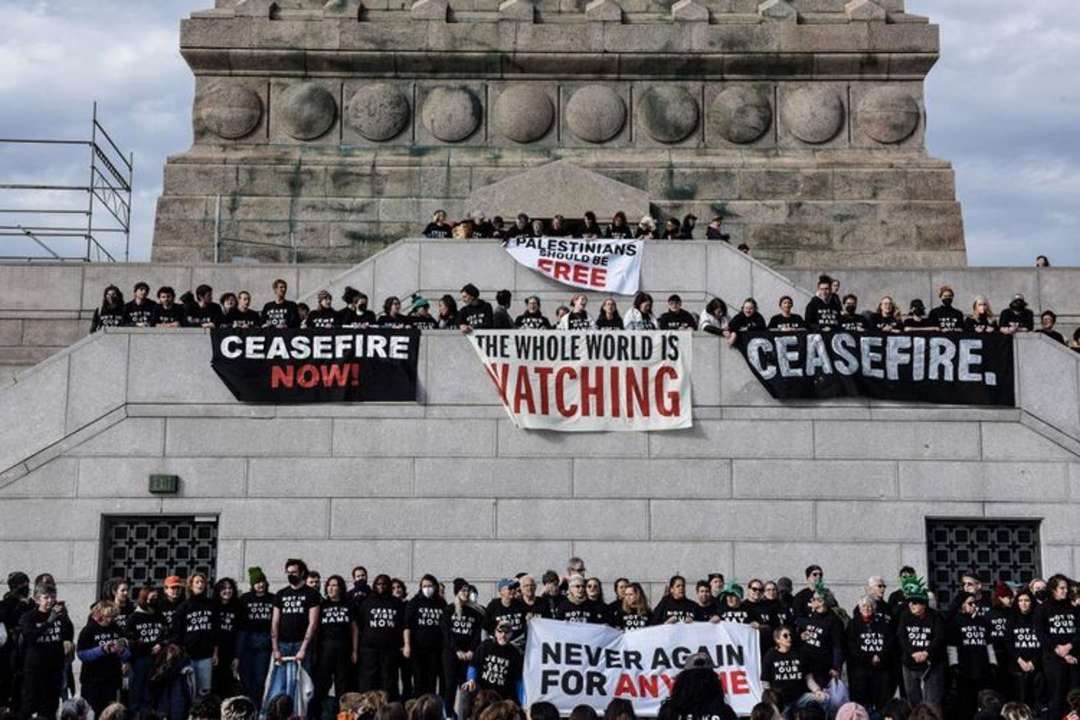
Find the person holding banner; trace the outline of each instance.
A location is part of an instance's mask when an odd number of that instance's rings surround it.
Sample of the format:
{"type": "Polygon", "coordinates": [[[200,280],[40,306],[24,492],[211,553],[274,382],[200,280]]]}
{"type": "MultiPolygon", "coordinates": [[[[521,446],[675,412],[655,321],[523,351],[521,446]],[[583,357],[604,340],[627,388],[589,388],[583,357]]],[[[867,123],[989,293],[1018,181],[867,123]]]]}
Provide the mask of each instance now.
{"type": "Polygon", "coordinates": [[[839,315],[838,327],[845,332],[860,334],[870,331],[870,326],[865,317],[857,310],[858,302],[858,298],[853,294],[848,294],[843,299],[842,306],[844,311],[839,315]]]}
{"type": "Polygon", "coordinates": [[[836,329],[839,325],[839,319],[842,309],[840,299],[834,292],[833,285],[833,279],[827,275],[821,275],[818,279],[816,295],[809,301],[804,314],[806,324],[812,330],[822,332],[829,332],[836,329]]]}
{"type": "Polygon", "coordinates": [[[715,335],[722,336],[726,334],[730,319],[728,316],[726,304],[719,298],[713,297],[706,306],[699,319],[698,330],[715,335]]]}
{"type": "Polygon", "coordinates": [[[587,311],[588,298],[583,294],[578,293],[572,296],[570,300],[570,312],[565,315],[559,320],[558,329],[562,330],[581,331],[594,330],[595,326],[587,311]]]}
{"type": "Polygon", "coordinates": [[[590,239],[595,239],[603,237],[603,232],[597,221],[595,213],[591,211],[584,212],[584,222],[579,234],[581,238],[590,239]]]}
{"type": "Polygon", "coordinates": [[[902,332],[904,327],[900,312],[893,300],[891,296],[883,296],[879,302],[876,312],[872,314],[870,319],[871,325],[881,332],[888,333],[895,333],[902,332]]]}
{"type": "Polygon", "coordinates": [[[730,582],[724,588],[719,598],[720,621],[741,624],[749,624],[749,609],[743,601],[743,588],[735,582],[730,582]]]}
{"type": "Polygon", "coordinates": [[[631,239],[634,235],[628,223],[625,213],[621,211],[617,211],[614,215],[611,222],[604,235],[606,239],[631,239]]]}
{"type": "Polygon", "coordinates": [[[993,333],[998,332],[999,327],[992,311],[988,300],[981,296],[976,296],[973,302],[972,311],[972,315],[966,319],[964,326],[965,331],[976,333],[993,333]]]}
{"type": "Polygon", "coordinates": [[[336,319],[338,327],[351,328],[362,328],[372,326],[377,323],[376,317],[372,311],[368,310],[368,298],[366,294],[351,287],[346,287],[341,298],[346,306],[340,310],[336,319]]]}
{"type": "Polygon", "coordinates": [[[961,311],[953,307],[955,293],[950,286],[945,285],[940,288],[938,293],[941,304],[931,310],[929,316],[930,326],[935,327],[943,332],[959,332],[964,329],[965,317],[961,311]]]}
{"type": "Polygon", "coordinates": [[[676,677],[670,696],[662,703],[658,716],[659,720],[736,720],[736,713],[726,702],[723,688],[711,661],[707,655],[700,653],[687,658],[686,667],[676,677]]]}
{"type": "Polygon", "coordinates": [[[640,629],[650,625],[651,613],[645,593],[640,583],[635,582],[628,584],[621,596],[621,600],[618,605],[609,615],[612,626],[624,631],[640,629]]]}
{"type": "Polygon", "coordinates": [[[686,584],[685,578],[680,575],[675,575],[669,579],[667,594],[657,605],[653,612],[652,625],[659,625],[673,623],[689,623],[706,620],[698,604],[690,600],[685,596],[686,584]]]}
{"type": "Polygon", "coordinates": [[[477,650],[467,672],[467,681],[461,688],[471,695],[479,690],[490,690],[499,694],[501,698],[513,700],[524,705],[523,668],[523,657],[521,651],[510,642],[513,630],[509,622],[501,622],[494,628],[494,637],[484,641],[477,650]]]}
{"type": "Polygon", "coordinates": [[[758,311],[757,301],[753,298],[746,298],[741,307],[741,311],[729,321],[727,337],[729,344],[734,344],[737,340],[740,333],[762,331],[767,329],[764,318],[758,311]]]}
{"type": "Polygon", "coordinates": [[[567,622],[597,624],[603,624],[607,623],[606,610],[602,602],[589,599],[586,588],[586,581],[582,576],[576,575],[569,578],[567,595],[559,602],[555,612],[555,619],[567,622]]]}

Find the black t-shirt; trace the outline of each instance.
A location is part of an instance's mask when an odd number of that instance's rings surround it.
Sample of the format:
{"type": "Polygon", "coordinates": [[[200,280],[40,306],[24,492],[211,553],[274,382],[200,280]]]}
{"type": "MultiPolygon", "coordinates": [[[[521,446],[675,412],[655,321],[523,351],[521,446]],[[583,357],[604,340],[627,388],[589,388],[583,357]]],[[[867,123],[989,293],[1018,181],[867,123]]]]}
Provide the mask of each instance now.
{"type": "Polygon", "coordinates": [[[238,308],[234,307],[224,314],[223,323],[223,327],[227,327],[235,329],[248,329],[261,327],[263,323],[261,316],[256,312],[249,308],[242,311],[238,308]]]}
{"type": "Polygon", "coordinates": [[[275,598],[274,594],[268,592],[260,596],[253,591],[249,591],[241,596],[241,611],[239,621],[240,629],[245,632],[263,635],[270,635],[272,628],[272,614],[275,598]]]}
{"type": "Polygon", "coordinates": [[[737,720],[737,716],[732,708],[721,700],[717,699],[708,705],[697,709],[682,712],[676,711],[667,701],[661,706],[658,716],[658,720],[737,720]]]}
{"type": "Polygon", "coordinates": [[[434,317],[430,315],[410,315],[409,318],[411,327],[421,330],[438,329],[438,321],[434,317]]]}
{"type": "Polygon", "coordinates": [[[1014,310],[1010,307],[1001,312],[1000,320],[1001,328],[1006,329],[1033,331],[1034,327],[1034,315],[1032,310],[1028,308],[1020,310],[1014,310]]]}
{"type": "Polygon", "coordinates": [[[48,613],[43,613],[35,608],[23,614],[19,622],[25,668],[47,668],[58,669],[63,667],[65,658],[63,645],[65,638],[65,622],[70,628],[70,622],[65,615],[52,616],[48,613]]]}
{"type": "Polygon", "coordinates": [[[474,302],[459,308],[458,315],[456,319],[457,326],[467,325],[475,329],[489,329],[493,327],[493,311],[491,305],[485,301],[479,299],[474,302]]]}
{"type": "MultiPolygon", "coordinates": [[[[90,684],[111,685],[120,686],[122,678],[121,667],[122,663],[121,655],[107,653],[100,658],[90,661],[83,661],[80,676],[82,685],[90,684]]],[[[112,625],[106,627],[102,626],[90,618],[80,632],[76,646],[77,651],[81,653],[96,648],[103,648],[109,643],[122,640],[124,636],[112,625]]]]}
{"type": "Polygon", "coordinates": [[[796,623],[796,634],[800,642],[804,660],[808,663],[810,671],[824,674],[830,669],[840,669],[845,648],[844,628],[841,619],[831,611],[824,612],[812,612],[807,616],[799,619],[796,623]]]}
{"type": "Polygon", "coordinates": [[[991,316],[984,315],[972,316],[966,319],[964,325],[965,332],[988,333],[997,332],[999,328],[997,323],[991,316]]]}
{"type": "Polygon", "coordinates": [[[427,225],[423,231],[423,237],[430,238],[442,239],[451,237],[452,233],[452,227],[448,224],[440,224],[433,222],[427,225]]]}
{"type": "Polygon", "coordinates": [[[686,598],[677,600],[669,596],[662,598],[653,611],[652,624],[657,625],[664,624],[673,618],[680,622],[689,622],[705,620],[701,607],[696,603],[686,598]]]}
{"type": "Polygon", "coordinates": [[[549,320],[539,312],[534,314],[529,312],[525,312],[517,317],[515,321],[516,327],[527,329],[551,329],[552,326],[549,320]]]}
{"type": "Polygon", "coordinates": [[[173,619],[178,610],[184,601],[174,602],[170,601],[167,597],[162,596],[159,602],[158,610],[161,614],[167,629],[171,628],[173,619]]]}
{"type": "Polygon", "coordinates": [[[448,651],[474,652],[480,643],[484,614],[478,609],[470,605],[465,605],[458,614],[454,606],[450,606],[445,610],[442,620],[442,625],[444,648],[448,651]]]}
{"type": "Polygon", "coordinates": [[[609,239],[629,239],[633,237],[633,231],[631,227],[627,225],[617,227],[613,225],[609,225],[603,236],[609,239]]]}
{"type": "Polygon", "coordinates": [[[698,325],[697,320],[693,315],[684,309],[676,311],[669,311],[660,315],[658,319],[658,324],[660,329],[669,330],[696,330],[698,325]]]}
{"type": "Polygon", "coordinates": [[[595,322],[596,329],[605,330],[624,330],[624,324],[621,316],[617,315],[610,319],[602,311],[598,316],[595,322]]]}
{"type": "Polygon", "coordinates": [[[350,307],[346,307],[338,311],[336,319],[338,326],[349,328],[362,328],[372,326],[377,324],[377,319],[375,315],[372,311],[365,309],[357,311],[350,307]]]}
{"type": "Polygon", "coordinates": [[[777,649],[772,649],[765,654],[762,660],[761,679],[780,694],[784,707],[788,706],[809,691],[806,679],[809,673],[804,663],[800,652],[793,649],[786,653],[782,653],[777,649]]]}
{"type": "Polygon", "coordinates": [[[325,645],[351,647],[353,617],[347,600],[333,601],[329,599],[324,599],[321,604],[320,619],[318,634],[319,642],[325,645]]]}
{"type": "Polygon", "coordinates": [[[852,333],[865,333],[870,329],[870,325],[862,314],[857,312],[851,314],[844,312],[838,317],[838,327],[845,332],[852,333]]]}
{"type": "Polygon", "coordinates": [[[496,640],[490,639],[483,642],[475,653],[472,664],[476,671],[476,681],[479,689],[494,690],[504,699],[517,700],[517,687],[522,678],[523,660],[521,651],[511,644],[500,645],[496,640]]]}
{"type": "Polygon", "coordinates": [[[957,656],[957,668],[960,675],[966,678],[977,679],[989,679],[990,671],[989,653],[990,637],[990,626],[986,618],[960,614],[954,618],[950,628],[949,645],[955,649],[957,656]]]}
{"type": "Polygon", "coordinates": [[[884,332],[896,332],[903,329],[903,322],[898,319],[896,315],[885,315],[876,312],[871,315],[870,324],[879,331],[884,332]]]}
{"type": "Polygon", "coordinates": [[[896,637],[887,614],[875,613],[867,623],[859,613],[851,620],[847,628],[848,652],[849,668],[853,665],[869,669],[891,665],[896,637]],[[881,664],[874,667],[872,658],[877,655],[881,664]]]}
{"type": "Polygon", "coordinates": [[[279,621],[278,636],[279,643],[299,643],[303,642],[308,626],[310,609],[321,605],[321,600],[317,592],[305,585],[298,588],[294,588],[290,586],[278,591],[273,600],[274,607],[280,611],[281,616],[279,621]]]}
{"type": "Polygon", "coordinates": [[[243,608],[239,601],[235,599],[227,604],[223,604],[219,601],[215,601],[214,606],[215,612],[214,616],[215,628],[217,634],[216,643],[219,649],[219,655],[226,657],[232,657],[235,652],[236,638],[239,631],[239,621],[243,608]]]}
{"type": "Polygon", "coordinates": [[[215,624],[216,606],[204,595],[190,597],[182,604],[173,617],[170,632],[170,637],[181,644],[191,659],[198,660],[212,657],[217,638],[215,624]]]}
{"type": "Polygon", "coordinates": [[[750,608],[745,602],[735,608],[731,608],[724,604],[719,607],[719,611],[714,610],[714,613],[719,614],[723,622],[729,622],[739,624],[748,624],[751,622],[750,615],[750,608]]]}
{"type": "Polygon", "coordinates": [[[1043,334],[1052,339],[1064,345],[1067,343],[1063,335],[1055,330],[1047,330],[1041,329],[1036,332],[1043,334]]]}
{"type": "Polygon", "coordinates": [[[156,324],[158,304],[148,299],[139,305],[135,300],[129,301],[124,307],[124,319],[123,324],[126,326],[147,327],[151,327],[156,324]]]}
{"type": "Polygon", "coordinates": [[[792,331],[805,330],[806,326],[804,319],[800,315],[793,313],[786,317],[778,313],[771,317],[767,329],[782,332],[788,332],[792,331]]]}
{"type": "Polygon", "coordinates": [[[902,664],[911,669],[922,669],[927,667],[927,663],[916,663],[911,656],[917,652],[928,652],[928,662],[935,665],[942,664],[945,657],[945,625],[940,615],[931,609],[927,609],[923,617],[919,618],[906,609],[901,611],[897,631],[898,650],[902,664]]]}
{"type": "Polygon", "coordinates": [[[205,307],[201,307],[196,302],[186,309],[184,319],[184,325],[190,327],[201,327],[208,324],[212,324],[216,327],[222,326],[224,319],[223,314],[219,305],[212,302],[205,307]]]}
{"type": "Polygon", "coordinates": [[[262,315],[264,323],[268,326],[276,328],[298,328],[300,325],[300,319],[297,304],[291,300],[286,300],[280,303],[273,301],[267,303],[263,306],[262,315]]]}
{"type": "Polygon", "coordinates": [[[511,640],[518,638],[526,632],[526,620],[527,610],[519,600],[512,600],[509,606],[504,606],[501,598],[497,597],[490,601],[485,611],[484,630],[490,635],[494,635],[495,629],[500,622],[508,622],[511,627],[511,640]]]}
{"type": "Polygon", "coordinates": [[[609,619],[612,626],[626,631],[639,629],[650,626],[651,617],[647,614],[626,613],[621,606],[617,606],[609,612],[609,619]]]}
{"type": "MultiPolygon", "coordinates": [[[[1036,662],[1041,656],[1041,647],[1034,623],[1034,610],[1025,615],[1016,612],[1009,620],[1006,630],[1006,642],[1009,658],[1008,668],[1013,672],[1019,672],[1017,659],[1021,658],[1029,662],[1036,662]]],[[[999,658],[999,663],[1003,660],[999,658]]]]}
{"type": "Polygon", "coordinates": [[[564,597],[559,603],[555,612],[555,618],[566,622],[596,624],[604,624],[608,621],[606,609],[601,603],[589,600],[576,604],[571,601],[569,597],[564,597]]]}
{"type": "Polygon", "coordinates": [[[181,327],[185,325],[186,318],[184,306],[174,303],[167,308],[163,304],[158,304],[156,308],[155,325],[170,325],[175,323],[181,327]]]}
{"type": "Polygon", "coordinates": [[[146,612],[138,610],[129,619],[126,632],[133,654],[137,657],[146,657],[150,655],[153,647],[161,642],[165,636],[167,628],[163,617],[157,610],[146,612]]]}
{"type": "Polygon", "coordinates": [[[832,295],[828,302],[815,295],[808,303],[804,316],[808,327],[812,330],[826,332],[835,330],[839,325],[841,313],[841,307],[839,301],[832,295]]]}
{"type": "Polygon", "coordinates": [[[384,327],[396,329],[401,329],[411,326],[411,318],[403,314],[399,314],[395,316],[384,314],[378,318],[377,323],[380,327],[384,327]]]}
{"type": "Polygon", "coordinates": [[[591,319],[586,311],[576,312],[572,311],[566,316],[567,320],[566,325],[568,330],[588,330],[594,327],[591,319]]]}
{"type": "Polygon", "coordinates": [[[433,650],[441,648],[442,634],[441,630],[443,614],[447,611],[445,603],[437,595],[427,598],[420,594],[410,599],[406,605],[405,614],[405,627],[410,630],[412,646],[419,648],[433,650]]]}
{"type": "Polygon", "coordinates": [[[403,642],[404,618],[404,603],[391,595],[378,595],[372,594],[367,597],[361,605],[357,618],[357,623],[360,630],[360,640],[362,647],[387,648],[399,647],[403,642]]]}
{"type": "Polygon", "coordinates": [[[903,320],[903,327],[905,331],[917,330],[921,330],[934,327],[934,324],[926,317],[909,316],[903,320]]]}
{"type": "Polygon", "coordinates": [[[936,327],[942,331],[947,332],[958,332],[964,329],[965,318],[964,313],[952,306],[942,305],[931,309],[928,319],[929,327],[936,327]]]}
{"type": "Polygon", "coordinates": [[[102,328],[109,327],[120,327],[124,324],[125,310],[125,306],[121,304],[114,305],[116,306],[98,308],[95,312],[92,321],[91,332],[95,332],[102,328]]]}
{"type": "Polygon", "coordinates": [[[306,328],[323,330],[328,329],[333,329],[337,324],[337,318],[338,312],[331,308],[325,309],[317,308],[314,310],[310,311],[304,322],[306,328]]]}
{"type": "Polygon", "coordinates": [[[750,316],[745,315],[743,312],[739,312],[730,319],[728,325],[728,330],[735,333],[750,331],[760,331],[765,330],[767,326],[763,317],[760,313],[756,312],[750,316]]]}

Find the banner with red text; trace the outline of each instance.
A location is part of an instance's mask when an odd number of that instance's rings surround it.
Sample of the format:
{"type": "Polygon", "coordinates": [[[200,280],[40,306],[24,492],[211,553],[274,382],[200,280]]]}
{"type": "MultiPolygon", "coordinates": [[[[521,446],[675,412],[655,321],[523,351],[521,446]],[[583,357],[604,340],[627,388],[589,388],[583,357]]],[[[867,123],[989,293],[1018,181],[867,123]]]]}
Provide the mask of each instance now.
{"type": "Polygon", "coordinates": [[[587,704],[602,714],[612,699],[621,698],[632,702],[637,717],[655,717],[690,655],[706,653],[724,689],[727,702],[739,716],[749,715],[761,698],[762,688],[760,680],[761,652],[758,632],[747,625],[731,623],[683,623],[659,625],[625,632],[607,626],[538,619],[529,620],[524,666],[525,706],[541,701],[553,702],[564,718],[578,705],[587,704]]]}
{"type": "Polygon", "coordinates": [[[560,283],[585,290],[624,295],[633,295],[638,292],[644,242],[639,240],[599,239],[573,239],[557,237],[544,237],[538,238],[521,236],[508,239],[506,249],[515,261],[560,283]]]}
{"type": "Polygon", "coordinates": [[[521,330],[513,331],[475,331],[468,335],[516,428],[567,431],[644,431],[680,429],[692,427],[691,364],[691,332],[683,331],[571,332],[567,331],[521,330]]]}

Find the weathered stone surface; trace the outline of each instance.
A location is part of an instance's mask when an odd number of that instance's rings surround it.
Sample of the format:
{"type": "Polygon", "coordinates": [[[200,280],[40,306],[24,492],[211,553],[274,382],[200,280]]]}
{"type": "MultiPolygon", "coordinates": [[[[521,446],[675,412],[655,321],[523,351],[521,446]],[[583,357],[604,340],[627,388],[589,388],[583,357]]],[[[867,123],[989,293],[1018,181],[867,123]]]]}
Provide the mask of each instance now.
{"type": "Polygon", "coordinates": [[[880,143],[889,144],[902,142],[914,133],[919,124],[921,112],[917,100],[902,89],[884,86],[872,90],[863,97],[856,110],[856,120],[858,128],[880,143]]]}
{"type": "Polygon", "coordinates": [[[831,88],[805,85],[788,89],[783,95],[782,119],[789,132],[800,140],[812,144],[824,144],[833,139],[844,125],[845,107],[840,94],[831,88]]]}
{"type": "Polygon", "coordinates": [[[852,0],[845,5],[845,11],[847,15],[851,20],[860,21],[877,21],[884,22],[886,19],[886,12],[884,8],[873,0],[852,0]]]}
{"type": "Polygon", "coordinates": [[[499,5],[499,15],[500,19],[523,22],[534,22],[536,17],[536,6],[533,0],[506,0],[499,5]]]}
{"type": "Polygon", "coordinates": [[[590,143],[602,143],[612,139],[622,130],[626,120],[626,106],[621,96],[609,87],[602,85],[586,85],[572,94],[566,109],[566,121],[569,128],[577,138],[590,143]]]}
{"type": "Polygon", "coordinates": [[[325,87],[312,83],[301,83],[285,91],[281,97],[282,106],[279,113],[285,127],[285,131],[292,137],[299,140],[315,140],[326,134],[335,124],[337,117],[337,104],[335,98],[325,87]]]}
{"type": "Polygon", "coordinates": [[[699,110],[698,101],[684,88],[671,85],[659,85],[651,88],[645,92],[640,102],[641,118],[646,131],[653,139],[666,144],[678,143],[685,139],[699,127],[699,110]]]}
{"type": "Polygon", "coordinates": [[[422,111],[422,118],[425,126],[436,139],[450,143],[456,143],[465,140],[475,132],[481,123],[483,110],[480,101],[470,89],[463,87],[436,87],[427,94],[422,111]]]}
{"type": "Polygon", "coordinates": [[[446,21],[448,17],[449,7],[447,0],[419,0],[411,5],[410,14],[414,20],[425,20],[446,21]]]}
{"type": "Polygon", "coordinates": [[[719,93],[714,100],[710,110],[711,115],[716,127],[726,140],[739,144],[753,143],[763,137],[771,128],[773,115],[771,102],[765,94],[751,87],[741,86],[731,86],[719,93]]]}
{"type": "Polygon", "coordinates": [[[798,12],[789,0],[766,0],[758,5],[758,11],[761,16],[770,20],[775,21],[795,23],[798,19],[798,12]]]}
{"type": "Polygon", "coordinates": [[[622,10],[618,3],[613,0],[593,0],[586,5],[585,12],[586,16],[590,21],[611,22],[616,23],[622,21],[622,10]]]}
{"type": "Polygon", "coordinates": [[[710,15],[707,7],[694,0],[679,0],[671,5],[671,16],[674,21],[679,22],[702,23],[708,23],[710,15]]]}
{"type": "Polygon", "coordinates": [[[531,143],[544,137],[553,125],[555,113],[554,106],[545,88],[538,85],[521,83],[508,86],[499,96],[494,105],[494,123],[499,132],[504,136],[518,143],[531,143]]]}
{"type": "Polygon", "coordinates": [[[196,99],[196,121],[201,123],[214,134],[224,139],[235,140],[246,136],[258,127],[263,115],[263,102],[259,94],[249,88],[237,86],[221,86],[196,99]]]}
{"type": "Polygon", "coordinates": [[[404,131],[408,125],[411,113],[409,101],[397,86],[386,83],[377,83],[359,89],[349,101],[345,120],[347,125],[365,138],[375,142],[383,142],[393,139],[404,131]]]}

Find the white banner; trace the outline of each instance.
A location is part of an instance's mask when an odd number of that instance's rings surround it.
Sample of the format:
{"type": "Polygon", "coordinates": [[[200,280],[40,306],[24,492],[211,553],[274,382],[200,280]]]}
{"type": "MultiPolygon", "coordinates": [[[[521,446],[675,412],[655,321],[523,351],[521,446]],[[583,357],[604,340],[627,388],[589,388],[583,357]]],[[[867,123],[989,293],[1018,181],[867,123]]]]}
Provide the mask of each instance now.
{"type": "Polygon", "coordinates": [[[638,292],[644,241],[638,240],[549,238],[515,237],[507,240],[506,249],[517,262],[558,282],[581,289],[624,295],[633,295],[638,292]]]}
{"type": "Polygon", "coordinates": [[[692,427],[691,364],[692,337],[690,331],[599,331],[583,332],[538,330],[496,331],[474,331],[469,337],[513,422],[517,428],[562,431],[644,431],[681,429],[692,427]]]}
{"type": "Polygon", "coordinates": [[[611,699],[622,698],[631,701],[638,716],[655,717],[689,656],[700,652],[708,655],[724,689],[727,703],[740,715],[748,715],[761,698],[759,633],[748,625],[729,623],[666,624],[624,632],[607,626],[535,619],[529,621],[524,667],[526,707],[539,700],[553,703],[565,718],[576,705],[588,704],[602,715],[611,699]]]}

